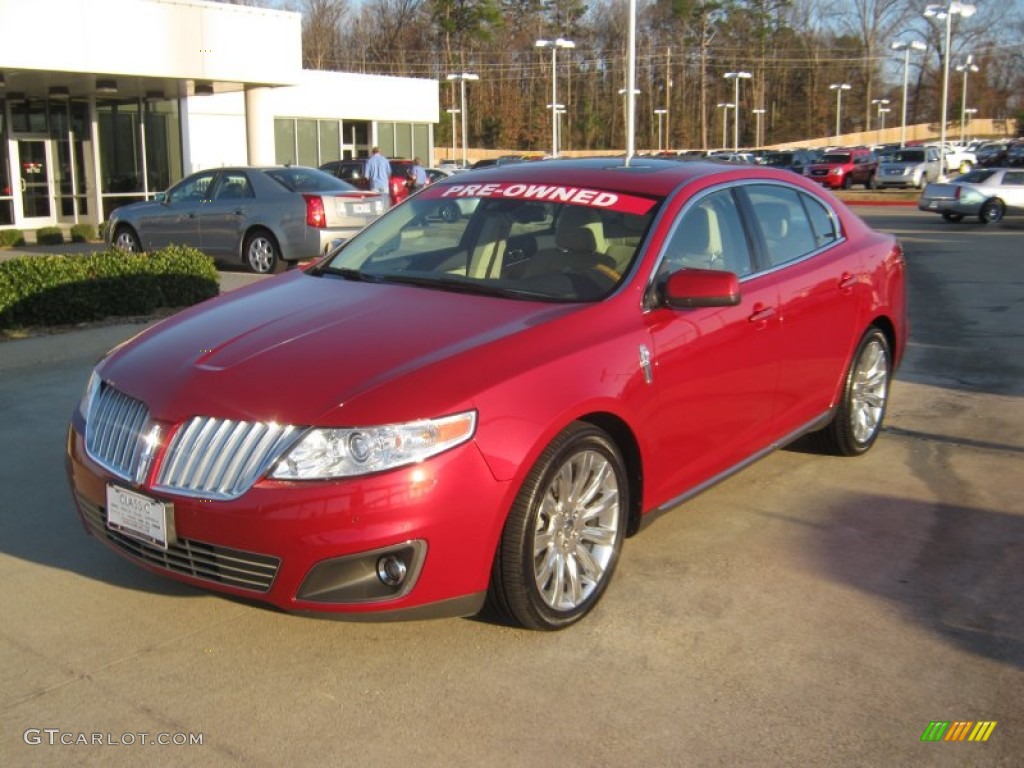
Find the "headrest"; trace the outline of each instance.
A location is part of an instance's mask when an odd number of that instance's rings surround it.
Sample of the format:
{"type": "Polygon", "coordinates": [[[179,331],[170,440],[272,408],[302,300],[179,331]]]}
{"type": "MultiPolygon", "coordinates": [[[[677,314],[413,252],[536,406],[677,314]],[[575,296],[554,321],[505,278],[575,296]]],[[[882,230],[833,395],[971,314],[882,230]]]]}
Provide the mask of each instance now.
{"type": "Polygon", "coordinates": [[[602,222],[597,212],[587,208],[575,206],[569,206],[562,211],[558,219],[555,239],[557,247],[569,251],[594,252],[605,252],[606,246],[602,222]]]}

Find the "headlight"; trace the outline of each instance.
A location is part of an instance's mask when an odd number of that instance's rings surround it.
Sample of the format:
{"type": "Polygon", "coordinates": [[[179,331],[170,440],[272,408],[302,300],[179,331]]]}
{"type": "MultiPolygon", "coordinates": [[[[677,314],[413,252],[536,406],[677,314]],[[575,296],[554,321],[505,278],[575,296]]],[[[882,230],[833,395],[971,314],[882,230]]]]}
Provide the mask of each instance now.
{"type": "Polygon", "coordinates": [[[834,175],[842,175],[843,171],[842,168],[832,168],[831,173],[834,175]]]}
{"type": "Polygon", "coordinates": [[[87,419],[90,406],[100,387],[100,378],[94,369],[90,375],[87,385],[78,406],[78,412],[84,421],[87,419]]]}
{"type": "Polygon", "coordinates": [[[425,460],[469,440],[475,432],[476,412],[471,411],[446,417],[406,423],[354,429],[326,428],[310,430],[276,465],[270,475],[273,479],[292,480],[323,479],[356,476],[390,469],[425,460]]]}

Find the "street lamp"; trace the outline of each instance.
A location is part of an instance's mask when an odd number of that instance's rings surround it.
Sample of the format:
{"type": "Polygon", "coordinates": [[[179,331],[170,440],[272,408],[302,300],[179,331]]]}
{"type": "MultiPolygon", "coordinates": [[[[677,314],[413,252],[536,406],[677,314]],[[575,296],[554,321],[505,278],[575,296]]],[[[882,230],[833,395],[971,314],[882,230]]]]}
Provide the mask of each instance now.
{"type": "Polygon", "coordinates": [[[973,55],[969,54],[966,58],[965,63],[956,67],[957,71],[963,73],[963,82],[961,112],[960,129],[960,143],[963,144],[965,139],[965,119],[966,101],[968,77],[969,72],[979,72],[979,67],[973,64],[973,55]]]}
{"type": "Polygon", "coordinates": [[[461,108],[462,140],[462,164],[464,168],[468,166],[467,157],[467,123],[466,100],[466,81],[479,81],[479,75],[472,73],[464,73],[448,74],[446,79],[449,81],[458,81],[460,84],[461,108]]]}
{"type": "Polygon", "coordinates": [[[917,40],[908,42],[900,41],[896,41],[891,44],[891,49],[896,51],[900,50],[904,50],[904,65],[901,130],[900,146],[904,148],[906,141],[907,99],[909,58],[911,50],[922,51],[928,50],[926,44],[917,40]]]}
{"type": "Polygon", "coordinates": [[[964,111],[967,117],[968,122],[970,122],[978,111],[976,108],[966,108],[964,111]]]}
{"type": "Polygon", "coordinates": [[[461,110],[457,108],[449,108],[445,111],[451,115],[452,127],[452,160],[454,161],[456,153],[456,129],[455,116],[461,112],[461,110]]]}
{"type": "Polygon", "coordinates": [[[836,124],[835,135],[837,139],[840,134],[841,118],[841,96],[843,91],[850,90],[852,86],[846,83],[835,83],[830,85],[830,89],[836,91],[837,97],[836,124]]]}
{"type": "Polygon", "coordinates": [[[653,113],[657,115],[658,127],[658,146],[659,152],[664,151],[663,138],[663,120],[668,110],[662,108],[660,109],[655,109],[653,113]]]}
{"type": "MultiPolygon", "coordinates": [[[[575,42],[559,37],[553,40],[538,39],[535,43],[536,48],[551,47],[551,61],[552,93],[551,104],[555,106],[558,102],[557,97],[557,82],[556,53],[558,48],[564,48],[568,49],[575,48],[575,42]]],[[[558,158],[558,124],[557,107],[552,107],[552,157],[558,158]]]]}
{"type": "Polygon", "coordinates": [[[734,103],[718,103],[716,107],[723,109],[723,130],[722,149],[725,151],[727,144],[728,109],[736,107],[734,103]]]}
{"type": "MultiPolygon", "coordinates": [[[[945,21],[945,38],[942,98],[941,105],[940,139],[940,153],[944,153],[946,145],[946,128],[948,97],[949,66],[951,33],[951,23],[953,15],[959,15],[963,18],[967,18],[974,14],[976,10],[974,5],[955,1],[946,6],[929,4],[925,7],[924,16],[928,18],[934,18],[945,21]]],[[[946,181],[946,171],[944,160],[940,165],[939,181],[946,181]]]]}
{"type": "Polygon", "coordinates": [[[725,79],[730,79],[734,80],[734,102],[735,107],[734,118],[734,152],[738,152],[739,144],[739,84],[742,79],[748,79],[752,78],[752,73],[741,71],[736,72],[728,72],[724,75],[725,79]]]}
{"type": "Polygon", "coordinates": [[[757,124],[756,122],[756,134],[755,139],[758,149],[764,146],[764,139],[762,133],[762,117],[766,112],[766,110],[762,108],[756,108],[751,111],[756,115],[757,124]]]}
{"type": "Polygon", "coordinates": [[[872,99],[871,104],[877,106],[877,113],[880,120],[880,126],[879,141],[883,139],[881,132],[884,131],[884,115],[890,111],[887,106],[890,102],[890,100],[886,98],[881,98],[879,99],[872,99]]]}

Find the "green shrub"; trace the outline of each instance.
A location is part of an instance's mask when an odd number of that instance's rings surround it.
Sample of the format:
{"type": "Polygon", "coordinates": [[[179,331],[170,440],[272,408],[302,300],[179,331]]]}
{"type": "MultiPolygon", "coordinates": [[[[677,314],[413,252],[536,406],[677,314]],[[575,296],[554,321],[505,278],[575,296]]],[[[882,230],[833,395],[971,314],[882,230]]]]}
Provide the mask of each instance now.
{"type": "Polygon", "coordinates": [[[36,231],[36,243],[39,245],[60,245],[64,243],[64,238],[63,231],[58,227],[45,227],[36,231]]]}
{"type": "Polygon", "coordinates": [[[25,240],[22,231],[15,229],[2,229],[0,232],[0,247],[8,247],[21,246],[25,245],[25,240]]]}
{"type": "Polygon", "coordinates": [[[70,232],[71,242],[84,242],[95,241],[97,238],[96,230],[93,225],[81,223],[72,226],[70,232]]]}
{"type": "Polygon", "coordinates": [[[112,317],[148,314],[160,307],[179,307],[195,304],[219,293],[218,275],[213,260],[195,249],[179,246],[171,246],[149,254],[129,254],[112,251],[80,255],[27,256],[0,262],[0,328],[70,324],[112,317]]]}

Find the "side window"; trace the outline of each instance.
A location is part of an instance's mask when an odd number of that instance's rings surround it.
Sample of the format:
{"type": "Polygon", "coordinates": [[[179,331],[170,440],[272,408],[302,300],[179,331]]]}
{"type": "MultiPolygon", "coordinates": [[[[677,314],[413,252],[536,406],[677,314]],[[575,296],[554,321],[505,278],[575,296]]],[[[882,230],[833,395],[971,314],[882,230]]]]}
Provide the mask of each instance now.
{"type": "Polygon", "coordinates": [[[688,208],[676,225],[665,246],[663,258],[657,277],[685,268],[715,269],[731,271],[742,277],[753,272],[751,254],[738,211],[735,198],[731,190],[726,189],[707,195],[688,208]]]}
{"type": "Polygon", "coordinates": [[[1007,171],[1004,175],[1002,183],[1004,185],[1011,185],[1013,186],[1024,185],[1024,171],[1007,171]]]}
{"type": "MultiPolygon", "coordinates": [[[[802,194],[791,188],[771,185],[750,185],[747,189],[756,221],[764,242],[769,266],[774,267],[798,258],[819,248],[807,211],[801,201],[802,194]]],[[[828,229],[822,229],[824,236],[828,229]]],[[[834,227],[831,235],[835,238],[834,227]]]]}
{"type": "Polygon", "coordinates": [[[817,200],[808,195],[798,193],[799,198],[810,221],[816,249],[824,247],[839,239],[839,225],[832,212],[817,200]]]}
{"type": "Polygon", "coordinates": [[[215,197],[216,200],[236,200],[254,197],[250,183],[247,177],[244,173],[233,172],[222,175],[215,197]]]}
{"type": "Polygon", "coordinates": [[[198,175],[186,180],[172,190],[168,195],[167,202],[172,203],[197,202],[205,199],[211,183],[216,172],[211,172],[198,175]]]}

